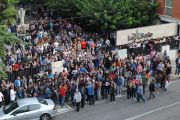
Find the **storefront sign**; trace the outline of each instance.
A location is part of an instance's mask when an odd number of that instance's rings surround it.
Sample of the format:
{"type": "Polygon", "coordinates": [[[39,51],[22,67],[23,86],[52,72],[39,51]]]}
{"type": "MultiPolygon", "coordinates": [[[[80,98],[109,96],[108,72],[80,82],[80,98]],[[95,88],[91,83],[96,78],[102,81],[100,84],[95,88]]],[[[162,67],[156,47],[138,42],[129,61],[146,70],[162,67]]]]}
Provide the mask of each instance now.
{"type": "Polygon", "coordinates": [[[136,33],[131,33],[134,35],[132,36],[128,35],[128,41],[139,39],[150,37],[154,36],[153,35],[153,33],[147,32],[147,34],[142,33],[138,33],[138,30],[136,30],[136,33]]]}

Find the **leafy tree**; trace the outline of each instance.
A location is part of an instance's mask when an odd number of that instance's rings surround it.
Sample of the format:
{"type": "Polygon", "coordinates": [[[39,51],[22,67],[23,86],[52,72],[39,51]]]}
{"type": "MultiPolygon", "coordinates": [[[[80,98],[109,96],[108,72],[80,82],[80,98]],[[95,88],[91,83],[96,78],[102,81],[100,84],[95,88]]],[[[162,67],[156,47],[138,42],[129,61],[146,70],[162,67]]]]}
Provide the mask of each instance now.
{"type": "Polygon", "coordinates": [[[89,16],[90,14],[90,17],[88,17],[89,21],[88,20],[88,25],[92,26],[97,29],[100,30],[105,30],[107,31],[121,29],[125,29],[129,28],[145,26],[154,24],[151,21],[156,18],[158,18],[159,17],[155,14],[157,11],[157,7],[162,3],[150,4],[148,2],[141,0],[90,0],[82,0],[84,1],[78,0],[76,7],[81,10],[81,11],[77,13],[78,15],[83,16],[89,16]]]}
{"type": "Polygon", "coordinates": [[[71,16],[71,17],[76,15],[77,11],[79,11],[77,7],[76,8],[76,4],[79,4],[77,2],[79,1],[75,0],[50,0],[44,4],[51,8],[55,10],[55,11],[59,11],[62,12],[67,16],[71,16]]]}
{"type": "MultiPolygon", "coordinates": [[[[0,37],[1,35],[0,40],[0,57],[4,58],[5,56],[4,48],[4,44],[11,45],[16,42],[17,43],[23,42],[21,40],[16,37],[13,33],[9,33],[7,30],[8,26],[6,25],[11,23],[11,22],[15,23],[17,18],[18,12],[14,7],[13,5],[18,3],[17,2],[16,0],[1,0],[0,9],[0,37]]],[[[2,79],[6,77],[6,73],[3,70],[5,69],[5,65],[2,63],[0,63],[0,79],[2,79]]]]}

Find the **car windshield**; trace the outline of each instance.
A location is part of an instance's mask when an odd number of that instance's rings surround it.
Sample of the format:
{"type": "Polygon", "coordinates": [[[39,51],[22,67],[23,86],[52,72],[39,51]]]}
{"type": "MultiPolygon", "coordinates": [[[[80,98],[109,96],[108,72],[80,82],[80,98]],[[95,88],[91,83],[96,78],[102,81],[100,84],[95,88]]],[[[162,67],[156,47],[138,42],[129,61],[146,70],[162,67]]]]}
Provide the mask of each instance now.
{"type": "Polygon", "coordinates": [[[46,100],[45,100],[41,98],[37,98],[39,102],[40,103],[46,105],[48,105],[46,100]]]}
{"type": "Polygon", "coordinates": [[[3,108],[4,114],[8,114],[20,106],[18,104],[15,100],[15,102],[13,102],[7,105],[3,108]]]}

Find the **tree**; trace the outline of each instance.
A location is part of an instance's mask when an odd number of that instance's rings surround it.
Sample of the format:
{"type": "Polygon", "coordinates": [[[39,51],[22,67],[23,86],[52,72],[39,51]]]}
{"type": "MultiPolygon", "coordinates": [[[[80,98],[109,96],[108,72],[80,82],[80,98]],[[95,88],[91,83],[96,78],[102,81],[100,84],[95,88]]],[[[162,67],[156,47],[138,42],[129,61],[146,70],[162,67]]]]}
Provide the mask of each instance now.
{"type": "MultiPolygon", "coordinates": [[[[13,33],[9,33],[7,30],[8,27],[7,24],[13,23],[11,22],[15,23],[17,18],[18,12],[14,7],[13,5],[19,3],[15,0],[1,0],[0,9],[0,37],[1,35],[0,40],[0,57],[4,58],[5,56],[5,55],[4,48],[5,50],[4,44],[11,45],[16,42],[17,43],[23,42],[21,40],[16,37],[13,33]]],[[[4,64],[0,62],[0,79],[2,79],[6,77],[6,73],[3,70],[5,69],[5,65],[4,64]]]]}
{"type": "Polygon", "coordinates": [[[50,0],[44,4],[51,8],[55,10],[55,11],[59,11],[62,12],[67,16],[72,16],[70,17],[77,15],[75,14],[79,11],[77,7],[76,6],[77,3],[78,5],[77,0],[50,0]]]}
{"type": "Polygon", "coordinates": [[[88,25],[92,26],[98,30],[104,30],[108,31],[120,29],[125,29],[129,28],[145,26],[154,24],[151,21],[156,18],[158,18],[159,17],[155,14],[157,11],[157,7],[160,6],[161,3],[151,4],[143,0],[90,0],[82,0],[84,1],[78,0],[78,4],[76,4],[76,7],[81,10],[81,11],[77,13],[78,15],[83,16],[87,16],[89,20],[88,23],[89,21],[88,25]]]}

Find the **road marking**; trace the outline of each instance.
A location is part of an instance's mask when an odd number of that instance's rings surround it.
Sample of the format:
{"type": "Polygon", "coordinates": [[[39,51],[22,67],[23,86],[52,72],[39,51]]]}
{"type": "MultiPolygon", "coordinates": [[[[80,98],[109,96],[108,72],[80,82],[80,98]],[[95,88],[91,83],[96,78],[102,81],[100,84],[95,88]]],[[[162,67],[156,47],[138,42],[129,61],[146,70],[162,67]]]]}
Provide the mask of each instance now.
{"type": "Polygon", "coordinates": [[[105,100],[101,100],[103,101],[95,102],[95,104],[97,104],[107,101],[105,100]]]}
{"type": "Polygon", "coordinates": [[[126,120],[134,120],[141,117],[152,113],[166,108],[179,104],[180,104],[180,102],[176,102],[178,103],[174,103],[167,106],[156,109],[142,114],[129,118],[125,119],[126,120]]]}
{"type": "Polygon", "coordinates": [[[178,81],[173,81],[171,82],[170,80],[170,84],[173,83],[180,82],[180,80],[176,80],[178,81]]]}
{"type": "Polygon", "coordinates": [[[57,106],[56,110],[57,108],[57,114],[55,115],[61,114],[67,112],[75,110],[74,109],[67,105],[62,108],[60,107],[62,106],[57,106]],[[66,107],[67,106],[67,109],[66,107]]]}

